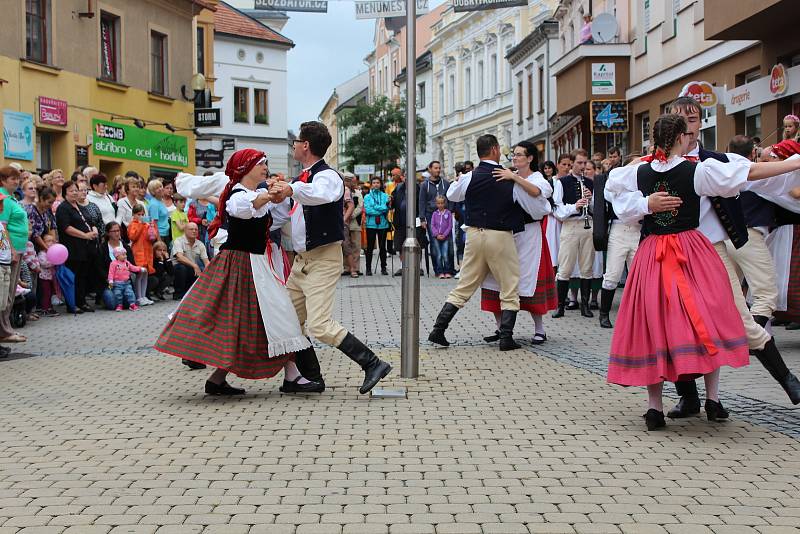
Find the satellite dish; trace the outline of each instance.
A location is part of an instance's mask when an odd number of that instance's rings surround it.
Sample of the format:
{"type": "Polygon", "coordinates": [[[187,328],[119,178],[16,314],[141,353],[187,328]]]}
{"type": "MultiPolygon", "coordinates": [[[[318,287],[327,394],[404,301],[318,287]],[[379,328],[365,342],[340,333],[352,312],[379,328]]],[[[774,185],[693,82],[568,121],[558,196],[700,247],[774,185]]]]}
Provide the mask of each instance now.
{"type": "Polygon", "coordinates": [[[610,43],[617,37],[618,31],[618,24],[616,18],[612,15],[608,13],[602,13],[593,19],[591,26],[591,31],[592,37],[595,43],[610,43]]]}

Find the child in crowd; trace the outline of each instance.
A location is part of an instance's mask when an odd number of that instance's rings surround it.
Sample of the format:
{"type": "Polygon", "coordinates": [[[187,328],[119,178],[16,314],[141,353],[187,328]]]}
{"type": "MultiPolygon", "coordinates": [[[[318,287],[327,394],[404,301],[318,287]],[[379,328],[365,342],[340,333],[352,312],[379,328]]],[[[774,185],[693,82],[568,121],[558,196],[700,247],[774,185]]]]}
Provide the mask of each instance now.
{"type": "Polygon", "coordinates": [[[137,266],[128,261],[126,250],[122,247],[117,247],[114,251],[115,260],[110,263],[108,275],[108,282],[109,286],[113,291],[116,303],[116,311],[122,311],[124,302],[126,299],[131,311],[136,311],[138,308],[130,279],[132,272],[143,272],[146,268],[137,266]]]}
{"type": "MultiPolygon", "coordinates": [[[[153,246],[153,262],[155,273],[149,276],[148,281],[148,293],[162,301],[166,300],[164,293],[168,287],[172,285],[173,277],[173,265],[171,260],[165,243],[158,241],[153,246]]],[[[181,209],[179,205],[178,209],[181,209]]]]}
{"type": "MultiPolygon", "coordinates": [[[[138,204],[132,208],[132,218],[127,230],[134,256],[134,260],[137,265],[146,267],[149,275],[156,273],[153,264],[153,243],[158,240],[158,234],[156,229],[149,223],[144,220],[145,210],[141,204],[138,204]]],[[[140,306],[150,302],[145,295],[141,295],[138,303],[140,306]]]]}
{"type": "Polygon", "coordinates": [[[185,211],[186,198],[178,194],[173,194],[172,198],[175,208],[170,214],[171,233],[173,241],[178,238],[183,236],[186,225],[189,221],[188,215],[185,211]]]}
{"type": "MultiPolygon", "coordinates": [[[[46,251],[47,250],[43,250],[38,253],[38,259],[40,267],[39,274],[40,301],[39,306],[46,317],[53,317],[61,315],[53,308],[52,297],[56,295],[57,291],[55,279],[55,267],[48,261],[46,251]]],[[[43,240],[45,244],[48,248],[56,243],[55,236],[49,233],[44,235],[43,240]]]]}
{"type": "Polygon", "coordinates": [[[434,256],[437,260],[439,264],[437,270],[441,273],[437,276],[441,279],[451,278],[454,266],[450,265],[451,252],[450,254],[451,236],[453,225],[453,214],[447,208],[447,199],[443,196],[437,196],[436,201],[436,209],[431,218],[431,230],[434,240],[430,245],[438,251],[434,256]]]}
{"type": "Polygon", "coordinates": [[[34,313],[34,309],[36,305],[36,297],[33,291],[33,275],[28,263],[23,260],[20,264],[20,272],[19,279],[17,283],[16,292],[16,297],[23,296],[25,304],[25,313],[27,321],[34,321],[39,320],[40,316],[34,313]]]}

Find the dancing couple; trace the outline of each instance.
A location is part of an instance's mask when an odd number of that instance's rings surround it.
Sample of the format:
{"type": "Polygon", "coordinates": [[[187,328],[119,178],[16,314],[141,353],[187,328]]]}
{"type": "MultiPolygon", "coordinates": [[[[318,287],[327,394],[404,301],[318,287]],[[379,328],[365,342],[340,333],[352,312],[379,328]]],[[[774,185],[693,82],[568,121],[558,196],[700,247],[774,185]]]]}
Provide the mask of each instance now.
{"type": "Polygon", "coordinates": [[[306,167],[294,183],[267,181],[268,163],[264,153],[253,149],[240,150],[232,155],[224,172],[202,178],[181,174],[176,180],[178,191],[184,196],[196,199],[219,194],[219,210],[208,231],[213,237],[221,227],[227,230],[226,241],[179,306],[154,346],[157,350],[190,361],[215,367],[205,386],[206,393],[213,395],[243,395],[245,390],[228,385],[226,378],[229,373],[248,379],[270,378],[284,369],[284,382],[280,389],[284,393],[323,392],[325,385],[316,354],[306,334],[337,348],[362,367],[365,377],[359,393],[366,394],[391,371],[391,365],[381,360],[367,347],[332,318],[336,284],[340,275],[344,184],[339,174],[324,163],[323,156],[332,142],[327,128],[318,121],[301,124],[299,137],[294,143],[294,157],[306,167]],[[283,252],[269,237],[270,229],[288,219],[292,220],[292,238],[297,257],[287,278],[283,252]]]}

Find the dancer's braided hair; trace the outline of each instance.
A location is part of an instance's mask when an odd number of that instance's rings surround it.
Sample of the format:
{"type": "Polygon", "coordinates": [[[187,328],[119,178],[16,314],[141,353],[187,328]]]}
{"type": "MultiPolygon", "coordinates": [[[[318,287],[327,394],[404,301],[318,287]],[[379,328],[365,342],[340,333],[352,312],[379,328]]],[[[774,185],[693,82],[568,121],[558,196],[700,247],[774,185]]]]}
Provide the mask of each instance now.
{"type": "Polygon", "coordinates": [[[679,135],[687,133],[687,124],[683,116],[676,114],[666,114],[660,116],[656,121],[653,127],[653,155],[660,147],[664,152],[666,157],[668,158],[672,150],[679,135]]]}

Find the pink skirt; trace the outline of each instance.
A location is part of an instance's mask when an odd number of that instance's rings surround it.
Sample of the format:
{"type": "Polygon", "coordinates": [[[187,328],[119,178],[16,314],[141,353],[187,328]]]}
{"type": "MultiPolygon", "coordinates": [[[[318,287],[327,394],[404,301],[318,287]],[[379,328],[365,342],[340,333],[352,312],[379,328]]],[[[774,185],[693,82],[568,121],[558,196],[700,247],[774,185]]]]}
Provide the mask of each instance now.
{"type": "Polygon", "coordinates": [[[634,258],[621,303],[612,339],[607,381],[611,383],[629,386],[644,386],[661,382],[692,379],[714,371],[722,366],[741,367],[749,364],[748,346],[742,320],[737,310],[726,270],[716,251],[706,237],[694,229],[676,234],[649,236],[643,240],[634,258]]]}

